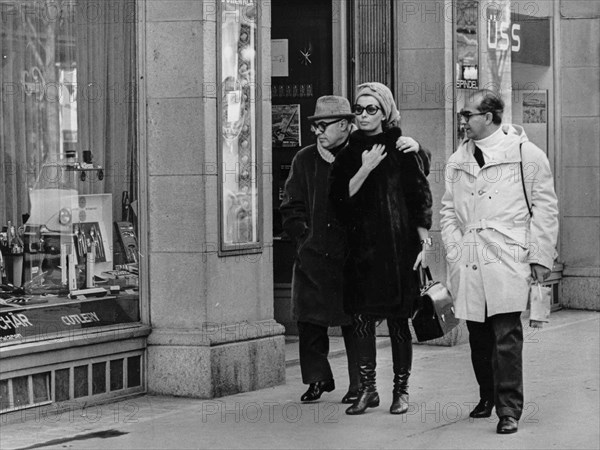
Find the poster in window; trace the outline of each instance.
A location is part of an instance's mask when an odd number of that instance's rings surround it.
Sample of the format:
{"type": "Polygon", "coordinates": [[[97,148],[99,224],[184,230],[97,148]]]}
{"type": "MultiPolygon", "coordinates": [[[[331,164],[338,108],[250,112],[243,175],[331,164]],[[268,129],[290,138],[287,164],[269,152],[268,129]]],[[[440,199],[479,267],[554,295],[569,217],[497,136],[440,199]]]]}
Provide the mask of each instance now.
{"type": "Polygon", "coordinates": [[[544,90],[539,92],[531,92],[524,96],[523,101],[523,118],[522,122],[525,124],[534,123],[547,123],[547,115],[546,94],[544,90]]]}
{"type": "Polygon", "coordinates": [[[300,121],[300,104],[292,104],[290,105],[272,105],[272,140],[274,146],[283,147],[294,147],[301,146],[300,121]]]}
{"type": "Polygon", "coordinates": [[[459,0],[456,5],[456,32],[455,36],[456,42],[456,87],[459,89],[479,89],[479,55],[478,32],[478,2],[470,0],[459,0]]]}
{"type": "Polygon", "coordinates": [[[515,119],[515,123],[522,124],[523,128],[529,139],[544,151],[548,152],[548,95],[547,90],[514,90],[512,97],[512,115],[515,119]]]}

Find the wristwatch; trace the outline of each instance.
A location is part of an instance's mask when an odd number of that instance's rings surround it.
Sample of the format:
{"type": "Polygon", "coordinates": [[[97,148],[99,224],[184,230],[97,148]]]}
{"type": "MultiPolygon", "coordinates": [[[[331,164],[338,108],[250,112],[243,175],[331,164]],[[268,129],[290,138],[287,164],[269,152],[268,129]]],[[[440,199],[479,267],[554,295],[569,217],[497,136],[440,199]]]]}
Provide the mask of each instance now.
{"type": "Polygon", "coordinates": [[[433,242],[431,237],[429,237],[425,239],[420,241],[421,246],[422,245],[425,244],[430,247],[433,245],[433,242]]]}

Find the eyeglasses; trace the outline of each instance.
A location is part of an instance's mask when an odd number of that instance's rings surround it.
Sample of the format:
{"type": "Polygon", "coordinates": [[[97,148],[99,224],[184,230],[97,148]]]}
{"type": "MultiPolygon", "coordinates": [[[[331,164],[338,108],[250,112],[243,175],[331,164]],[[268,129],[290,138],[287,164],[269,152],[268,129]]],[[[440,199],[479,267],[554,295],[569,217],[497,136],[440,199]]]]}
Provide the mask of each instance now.
{"type": "Polygon", "coordinates": [[[312,124],[310,128],[313,133],[317,133],[318,130],[320,133],[324,133],[330,125],[340,122],[344,118],[341,118],[331,122],[316,122],[312,124]]]}
{"type": "Polygon", "coordinates": [[[365,107],[362,106],[358,104],[354,104],[356,105],[353,105],[353,113],[356,115],[361,115],[366,109],[367,114],[371,115],[375,115],[381,108],[378,106],[372,104],[365,107]]]}
{"type": "Polygon", "coordinates": [[[468,123],[471,117],[480,115],[484,115],[488,113],[488,112],[477,113],[473,113],[469,111],[462,111],[458,113],[459,119],[460,121],[461,117],[463,119],[468,123]]]}

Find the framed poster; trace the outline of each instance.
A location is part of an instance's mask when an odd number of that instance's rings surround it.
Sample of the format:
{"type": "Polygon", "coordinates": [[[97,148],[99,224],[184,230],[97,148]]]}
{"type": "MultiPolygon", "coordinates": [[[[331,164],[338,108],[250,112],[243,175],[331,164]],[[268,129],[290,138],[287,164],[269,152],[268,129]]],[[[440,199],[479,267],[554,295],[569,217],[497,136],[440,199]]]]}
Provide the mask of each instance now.
{"type": "Polygon", "coordinates": [[[516,124],[521,124],[530,141],[531,141],[547,153],[548,151],[548,95],[547,90],[515,90],[513,93],[512,115],[516,124]]]}
{"type": "Polygon", "coordinates": [[[301,146],[300,119],[300,104],[292,104],[290,105],[272,105],[272,132],[273,146],[282,147],[297,147],[301,146]]]}

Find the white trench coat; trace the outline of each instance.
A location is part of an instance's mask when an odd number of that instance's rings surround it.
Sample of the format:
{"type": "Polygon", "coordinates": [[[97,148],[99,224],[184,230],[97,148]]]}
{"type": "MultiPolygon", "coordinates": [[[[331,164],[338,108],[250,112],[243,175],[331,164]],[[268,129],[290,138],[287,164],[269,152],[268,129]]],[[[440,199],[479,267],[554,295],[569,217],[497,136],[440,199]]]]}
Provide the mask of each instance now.
{"type": "Polygon", "coordinates": [[[474,143],[470,140],[464,141],[449,159],[445,171],[445,193],[442,199],[441,219],[442,237],[446,249],[448,268],[448,286],[454,298],[455,313],[458,318],[481,322],[488,316],[526,310],[531,273],[530,264],[536,263],[551,269],[556,255],[556,244],[558,232],[558,208],[551,169],[545,153],[529,141],[521,126],[503,125],[506,152],[496,161],[489,161],[480,169],[473,155],[474,143]],[[521,156],[520,147],[522,143],[524,177],[527,195],[533,214],[531,220],[523,190],[520,167],[521,156]]]}

